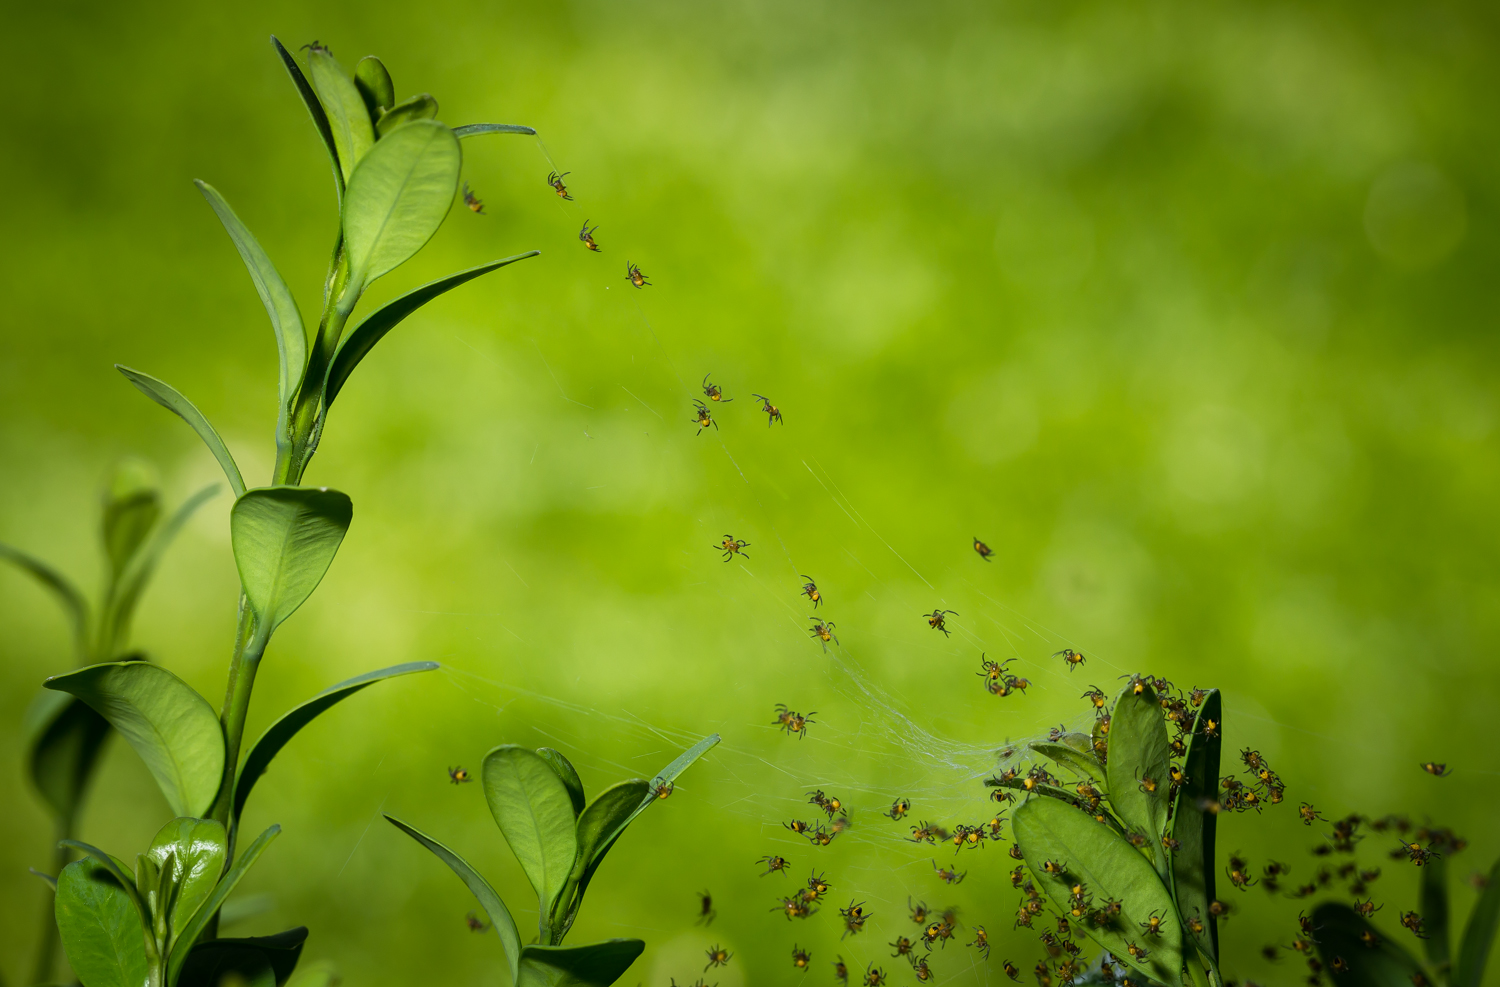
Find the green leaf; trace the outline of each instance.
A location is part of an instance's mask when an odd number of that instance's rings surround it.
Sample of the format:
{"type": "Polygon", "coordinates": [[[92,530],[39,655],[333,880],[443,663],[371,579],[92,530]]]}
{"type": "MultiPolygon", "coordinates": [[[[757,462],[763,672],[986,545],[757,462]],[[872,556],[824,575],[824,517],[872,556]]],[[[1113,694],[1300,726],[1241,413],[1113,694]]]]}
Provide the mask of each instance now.
{"type": "Polygon", "coordinates": [[[1073,744],[1046,742],[1034,742],[1029,745],[1032,750],[1049,758],[1059,764],[1096,783],[1101,792],[1107,792],[1107,782],[1105,769],[1092,754],[1090,750],[1090,740],[1086,735],[1073,734],[1082,744],[1082,750],[1073,744]]]}
{"type": "Polygon", "coordinates": [[[609,987],[627,970],[644,949],[644,943],[637,939],[612,939],[583,946],[569,947],[537,945],[527,945],[522,949],[519,975],[515,987],[609,987]]]}
{"type": "Polygon", "coordinates": [[[273,34],[270,39],[272,44],[287,70],[312,119],[329,156],[335,180],[337,198],[342,201],[344,189],[344,177],[330,121],[318,97],[295,59],[273,34]]]}
{"type": "Polygon", "coordinates": [[[1449,905],[1447,887],[1447,857],[1435,855],[1420,871],[1419,913],[1423,920],[1425,937],[1423,944],[1428,962],[1436,969],[1446,969],[1451,961],[1449,922],[1449,905]]]}
{"type": "MultiPolygon", "coordinates": [[[[55,905],[55,917],[68,961],[77,977],[89,987],[139,987],[147,981],[148,963],[142,918],[130,894],[107,865],[87,856],[68,864],[59,875],[55,905]]],[[[114,863],[123,872],[123,864],[114,863]]]]}
{"type": "Polygon", "coordinates": [[[1165,721],[1154,691],[1148,685],[1138,696],[1127,687],[1118,698],[1110,722],[1107,772],[1111,804],[1127,828],[1146,834],[1159,874],[1167,875],[1167,860],[1161,837],[1165,835],[1168,803],[1170,750],[1165,721]],[[1154,781],[1155,792],[1146,791],[1145,778],[1154,781]]]}
{"type": "Polygon", "coordinates": [[[1318,951],[1335,987],[1411,987],[1413,974],[1426,974],[1419,963],[1394,941],[1379,933],[1364,919],[1346,905],[1331,902],[1319,905],[1313,912],[1312,921],[1318,928],[1316,943],[1318,951]],[[1360,935],[1368,931],[1375,935],[1377,943],[1373,948],[1363,942],[1360,935]],[[1341,973],[1334,971],[1334,958],[1342,958],[1346,969],[1341,973]]]}
{"type": "Polygon", "coordinates": [[[205,443],[218,461],[236,495],[242,495],[246,489],[239,469],[223,440],[206,418],[191,402],[169,385],[155,378],[116,363],[115,367],[143,393],[187,422],[205,443]]]}
{"type": "Polygon", "coordinates": [[[227,834],[223,825],[215,820],[181,817],[168,822],[156,835],[144,856],[152,863],[158,872],[165,872],[164,887],[172,889],[167,901],[160,900],[154,887],[143,888],[142,892],[154,916],[165,916],[171,935],[167,948],[179,938],[204,901],[211,895],[224,869],[227,855],[227,834]]]}
{"type": "Polygon", "coordinates": [[[1179,789],[1173,814],[1173,837],[1180,846],[1172,854],[1174,888],[1181,915],[1185,920],[1196,916],[1203,922],[1204,932],[1193,937],[1209,958],[1217,962],[1218,954],[1217,918],[1209,911],[1209,905],[1216,897],[1216,814],[1199,808],[1204,799],[1215,799],[1218,793],[1221,747],[1221,731],[1211,738],[1202,733],[1200,725],[1209,718],[1222,724],[1221,697],[1218,689],[1210,689],[1198,711],[1183,767],[1186,779],[1179,789]]]}
{"type": "Polygon", "coordinates": [[[456,193],[461,165],[459,143],[450,130],[434,120],[413,121],[390,132],[362,159],[350,178],[341,213],[351,272],[346,297],[353,300],[367,285],[409,259],[426,244],[445,219],[456,193]]]}
{"type": "Polygon", "coordinates": [[[245,594],[258,618],[256,633],[267,637],[311,595],[331,564],[352,519],[352,501],[342,492],[325,488],[276,486],[250,490],[238,498],[231,512],[231,535],[235,560],[245,594]]]}
{"type": "Polygon", "coordinates": [[[1075,924],[1105,949],[1147,977],[1164,984],[1177,984],[1182,966],[1182,930],[1171,894],[1146,858],[1119,835],[1080,810],[1053,799],[1029,799],[1012,814],[1015,837],[1038,887],[1059,907],[1069,900],[1071,883],[1082,882],[1096,908],[1107,898],[1121,902],[1121,914],[1111,926],[1101,927],[1082,921],[1075,924]],[[1162,919],[1159,937],[1146,937],[1141,924],[1154,914],[1162,919]],[[1144,960],[1130,957],[1127,944],[1134,943],[1148,951],[1144,960]],[[1043,865],[1047,860],[1063,866],[1063,874],[1047,873],[1043,865]]]}
{"type": "Polygon", "coordinates": [[[176,940],[169,955],[166,987],[176,987],[183,966],[192,949],[212,918],[219,910],[240,881],[280,831],[280,825],[272,825],[257,838],[234,862],[228,873],[221,879],[210,896],[199,909],[176,940]]]}
{"type": "Polygon", "coordinates": [[[522,125],[482,123],[478,124],[463,125],[453,128],[455,135],[461,138],[493,133],[536,135],[536,131],[532,128],[522,125]]]}
{"type": "Polygon", "coordinates": [[[283,987],[295,969],[308,933],[307,927],[300,927],[270,936],[238,938],[222,938],[200,942],[189,952],[181,972],[179,982],[180,987],[220,987],[227,976],[233,976],[248,987],[283,987]]]}
{"type": "Polygon", "coordinates": [[[350,332],[338,350],[329,368],[325,393],[325,407],[330,406],[357,365],[384,336],[408,316],[436,297],[468,281],[512,263],[539,255],[539,251],[534,250],[475,267],[426,284],[388,303],[365,318],[350,332]]]}
{"type": "Polygon", "coordinates": [[[0,542],[0,558],[8,561],[31,576],[55,597],[65,610],[73,636],[76,651],[80,659],[84,656],[86,649],[88,605],[81,592],[65,577],[44,562],[18,549],[0,542]]]}
{"type": "Polygon", "coordinates": [[[94,665],[45,680],[44,687],[76,696],[94,708],[132,745],[151,771],[175,815],[199,817],[208,812],[222,780],[225,755],[223,735],[217,716],[207,701],[172,672],[145,661],[125,661],[94,665]]]}
{"type": "Polygon", "coordinates": [[[287,417],[307,364],[307,345],[305,328],[294,297],[265,251],[219,193],[211,185],[195,180],[195,184],[213,209],[231,238],[245,265],[270,320],[276,340],[279,361],[277,442],[281,444],[288,441],[287,417]]]}
{"type": "Polygon", "coordinates": [[[99,752],[109,732],[109,723],[85,703],[65,694],[41,690],[27,711],[28,763],[33,784],[58,820],[66,821],[75,818],[99,752]]]}
{"type": "Polygon", "coordinates": [[[333,685],[285,714],[268,728],[254,744],[240,767],[236,783],[232,817],[237,821],[253,787],[275,756],[300,730],[323,712],[368,686],[380,681],[410,673],[439,669],[439,663],[428,661],[401,664],[365,673],[333,685]]]}
{"type": "Polygon", "coordinates": [[[308,74],[314,90],[326,114],[345,182],[350,182],[353,171],[375,142],[370,116],[360,93],[348,71],[324,48],[315,43],[309,47],[308,74]]]}
{"type": "Polygon", "coordinates": [[[589,880],[604,857],[647,799],[652,798],[650,784],[641,778],[619,782],[602,792],[579,816],[576,828],[578,848],[572,879],[578,889],[571,902],[567,903],[565,914],[570,917],[575,914],[589,880]]]}
{"type": "Polygon", "coordinates": [[[377,133],[382,138],[401,125],[418,120],[434,119],[438,111],[438,104],[434,97],[426,93],[413,96],[390,108],[380,115],[376,124],[377,133]]]}
{"type": "Polygon", "coordinates": [[[372,55],[363,57],[355,66],[354,81],[364,101],[372,121],[377,120],[382,112],[395,105],[394,86],[389,72],[378,57],[372,55]]]}
{"type": "Polygon", "coordinates": [[[117,467],[104,497],[102,531],[106,557],[109,561],[111,580],[116,580],[148,536],[160,517],[161,501],[157,482],[149,467],[138,460],[126,460],[117,467]]]}
{"type": "Polygon", "coordinates": [[[565,785],[547,761],[533,751],[514,745],[502,745],[491,750],[484,759],[482,773],[485,793],[490,811],[538,896],[544,936],[549,909],[567,881],[575,859],[577,847],[572,801],[565,785]]]}
{"type": "Polygon", "coordinates": [[[114,657],[128,640],[130,622],[141,597],[163,553],[199,507],[218,494],[220,485],[214,483],[198,491],[177,509],[164,525],[158,528],[144,548],[134,554],[118,582],[111,590],[104,609],[101,642],[108,655],[114,657]]]}
{"type": "Polygon", "coordinates": [[[465,884],[479,901],[502,943],[513,983],[515,983],[521,954],[521,945],[518,930],[510,913],[500,897],[477,871],[452,850],[389,814],[385,814],[386,819],[430,851],[448,866],[465,884]]]}
{"type": "Polygon", "coordinates": [[[1483,979],[1489,954],[1500,920],[1500,860],[1496,861],[1488,875],[1488,882],[1470,915],[1460,947],[1458,960],[1454,972],[1451,987],[1479,987],[1483,979]]]}
{"type": "Polygon", "coordinates": [[[536,753],[553,768],[569,793],[575,816],[584,810],[586,799],[582,782],[576,770],[569,760],[559,751],[549,748],[539,748],[536,753]]]}

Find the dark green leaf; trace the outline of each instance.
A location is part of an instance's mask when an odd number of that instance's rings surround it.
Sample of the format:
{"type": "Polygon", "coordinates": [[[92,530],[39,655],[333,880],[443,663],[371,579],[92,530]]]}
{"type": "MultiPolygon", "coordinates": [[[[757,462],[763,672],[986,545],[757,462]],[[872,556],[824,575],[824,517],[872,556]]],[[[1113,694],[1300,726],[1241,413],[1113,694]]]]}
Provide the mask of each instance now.
{"type": "Polygon", "coordinates": [[[375,142],[371,120],[363,99],[350,74],[326,49],[314,44],[308,51],[308,77],[326,114],[346,184],[350,182],[353,171],[375,142]]]}
{"type": "Polygon", "coordinates": [[[354,75],[355,83],[364,101],[372,121],[377,120],[381,113],[395,105],[394,85],[389,72],[378,57],[372,55],[363,57],[357,64],[354,75]]]}
{"type": "Polygon", "coordinates": [[[198,910],[175,942],[169,955],[166,987],[176,987],[184,962],[211,919],[219,910],[241,880],[269,844],[280,832],[280,825],[273,825],[261,834],[234,862],[229,871],[220,881],[210,896],[198,910]]]}
{"type": "Polygon", "coordinates": [[[406,261],[424,246],[445,220],[457,190],[462,158],[458,142],[449,129],[434,120],[422,120],[402,125],[384,136],[359,163],[349,182],[341,213],[350,266],[349,287],[345,297],[353,300],[372,282],[406,261]]]}
{"type": "Polygon", "coordinates": [[[1421,869],[1420,880],[1419,913],[1423,920],[1425,937],[1423,944],[1428,962],[1436,969],[1446,969],[1451,960],[1449,924],[1449,906],[1447,886],[1447,864],[1445,856],[1435,856],[1421,869]]]}
{"type": "Polygon", "coordinates": [[[470,280],[520,260],[539,255],[539,251],[534,250],[475,267],[426,284],[391,301],[362,320],[348,335],[334,357],[327,375],[325,406],[330,406],[357,365],[386,334],[408,316],[432,299],[470,280]]]}
{"type": "Polygon", "coordinates": [[[231,512],[231,535],[236,564],[247,599],[258,618],[256,632],[266,638],[312,594],[330,566],[352,519],[352,503],[346,494],[326,488],[277,486],[250,490],[237,500],[231,512]]]}
{"type": "Polygon", "coordinates": [[[335,180],[337,197],[341,203],[344,189],[344,178],[330,122],[315,92],[293,56],[273,34],[270,40],[292,79],[312,119],[329,156],[335,180]]]}
{"type": "Polygon", "coordinates": [[[1116,701],[1110,724],[1107,772],[1111,803],[1126,828],[1146,835],[1159,874],[1167,875],[1166,854],[1160,839],[1165,835],[1168,804],[1170,749],[1164,718],[1155,693],[1148,685],[1139,695],[1127,687],[1116,701]]]}
{"type": "Polygon", "coordinates": [[[163,553],[198,508],[218,494],[220,487],[215,483],[200,490],[182,504],[164,524],[156,530],[144,548],[134,554],[109,596],[102,619],[105,626],[101,633],[102,646],[106,648],[106,653],[113,657],[123,648],[128,639],[130,623],[137,605],[163,553]]]}
{"type": "Polygon", "coordinates": [[[1461,944],[1451,987],[1481,987],[1489,954],[1500,920],[1500,860],[1496,861],[1488,875],[1488,881],[1469,918],[1461,944]]]}
{"type": "Polygon", "coordinates": [[[644,943],[637,939],[612,939],[583,946],[574,947],[527,945],[522,950],[519,976],[515,987],[609,987],[627,970],[644,949],[644,943]]]}
{"type": "Polygon", "coordinates": [[[541,748],[536,751],[554,770],[567,789],[576,815],[583,811],[586,801],[583,785],[577,771],[568,759],[560,752],[550,748],[541,748]]]}
{"type": "Polygon", "coordinates": [[[189,952],[180,975],[179,987],[220,987],[226,976],[236,976],[247,987],[280,987],[287,982],[295,969],[308,933],[305,926],[268,936],[240,938],[223,938],[200,942],[189,952]]]}
{"type": "Polygon", "coordinates": [[[158,521],[161,511],[159,485],[150,466],[138,460],[126,460],[116,468],[104,497],[102,531],[105,553],[109,561],[111,578],[117,579],[158,521]]]}
{"type": "Polygon", "coordinates": [[[1335,987],[1411,987],[1413,974],[1426,975],[1421,966],[1395,942],[1382,935],[1348,906],[1336,903],[1324,903],[1313,910],[1312,919],[1318,929],[1316,943],[1318,951],[1335,987]],[[1360,937],[1366,931],[1376,936],[1376,947],[1367,946],[1360,937]],[[1341,974],[1335,968],[1338,957],[1342,959],[1345,969],[1341,974]]]}
{"type": "Polygon", "coordinates": [[[169,385],[155,378],[116,363],[116,368],[141,391],[160,405],[176,414],[189,424],[205,443],[218,461],[236,495],[242,495],[246,489],[239,469],[223,440],[201,412],[187,399],[169,385]]]}
{"type": "Polygon", "coordinates": [[[1200,808],[1200,803],[1217,798],[1221,748],[1221,731],[1208,738],[1199,726],[1208,718],[1222,724],[1221,697],[1218,689],[1209,690],[1198,712],[1183,767],[1186,778],[1177,795],[1173,818],[1173,837],[1180,845],[1172,854],[1175,893],[1183,919],[1196,917],[1204,923],[1204,932],[1194,937],[1201,949],[1217,963],[1218,954],[1217,918],[1209,912],[1209,903],[1216,898],[1216,814],[1200,808]]]}
{"type": "Polygon", "coordinates": [[[521,945],[517,928],[509,911],[499,896],[478,872],[458,855],[447,847],[387,813],[385,818],[430,851],[454,871],[479,901],[501,941],[507,958],[512,980],[516,981],[521,952],[521,945]]]}
{"type": "MultiPolygon", "coordinates": [[[[99,860],[89,857],[72,862],[64,868],[57,882],[55,917],[69,963],[81,981],[91,987],[139,987],[147,981],[148,971],[145,932],[140,914],[130,894],[111,870],[99,860]]],[[[123,865],[115,861],[116,867],[123,871],[123,865]]]]}
{"type": "Polygon", "coordinates": [[[223,733],[212,707],[187,684],[166,669],[142,660],[98,664],[45,680],[45,687],[70,694],[91,705],[132,745],[151,771],[175,815],[200,817],[208,811],[222,781],[225,755],[223,733]]]}
{"type": "Polygon", "coordinates": [[[572,901],[553,902],[554,916],[560,911],[569,925],[579,906],[588,884],[604,857],[634,817],[645,800],[651,797],[651,786],[643,779],[634,779],[621,782],[605,790],[583,810],[577,821],[578,852],[569,882],[571,893],[564,892],[572,901]]]}
{"type": "Polygon", "coordinates": [[[1084,749],[1080,750],[1076,744],[1044,742],[1036,742],[1029,745],[1032,750],[1049,758],[1057,763],[1094,782],[1101,792],[1107,792],[1106,770],[1089,751],[1090,740],[1087,736],[1080,734],[1069,735],[1079,738],[1084,749]]]}
{"type": "Polygon", "coordinates": [[[535,135],[536,131],[532,128],[522,125],[494,124],[484,123],[486,124],[477,124],[463,125],[453,128],[453,132],[461,138],[493,133],[535,135]]]}
{"type": "Polygon", "coordinates": [[[542,922],[545,927],[549,908],[567,881],[576,856],[575,816],[567,789],[550,764],[535,752],[515,745],[502,745],[491,750],[485,757],[482,770],[483,785],[491,813],[538,896],[542,922]]]}
{"type": "Polygon", "coordinates": [[[1013,817],[1014,836],[1024,852],[1025,862],[1039,888],[1056,904],[1068,902],[1071,882],[1083,882],[1096,907],[1107,898],[1121,902],[1121,914],[1112,926],[1100,927],[1081,921],[1075,925],[1124,963],[1162,984],[1176,984],[1183,965],[1182,930],[1172,896],[1148,861],[1121,836],[1083,812],[1054,799],[1031,799],[1016,810],[1013,817]],[[1141,925],[1154,914],[1162,919],[1159,937],[1146,937],[1141,925]],[[1149,951],[1144,960],[1130,957],[1127,944],[1134,943],[1149,951]],[[1048,873],[1043,866],[1048,860],[1064,868],[1062,874],[1048,873]]]}
{"type": "Polygon", "coordinates": [[[377,133],[382,138],[401,125],[418,120],[434,119],[438,111],[438,104],[434,97],[426,93],[413,96],[386,110],[378,119],[376,126],[377,133]]]}
{"type": "Polygon", "coordinates": [[[265,251],[219,193],[203,181],[194,182],[213,209],[230,236],[244,263],[270,320],[275,335],[279,358],[277,443],[287,442],[287,417],[307,364],[307,345],[305,329],[294,297],[265,251]]]}
{"type": "Polygon", "coordinates": [[[4,543],[0,543],[0,558],[10,562],[30,575],[55,596],[66,612],[74,640],[75,649],[80,659],[85,655],[88,614],[88,606],[84,597],[68,579],[42,561],[22,551],[4,543]]]}
{"type": "Polygon", "coordinates": [[[223,824],[213,820],[182,817],[170,821],[158,832],[144,855],[158,872],[165,872],[164,887],[171,889],[165,901],[158,899],[156,887],[143,887],[141,891],[154,916],[165,915],[171,935],[168,946],[179,938],[199,908],[211,895],[224,869],[227,853],[227,835],[223,824]]]}
{"type": "Polygon", "coordinates": [[[366,687],[386,679],[415,672],[434,670],[440,667],[437,662],[424,661],[406,663],[362,674],[332,686],[285,714],[268,728],[255,743],[242,763],[237,777],[232,818],[238,819],[253,787],[275,756],[300,730],[323,712],[366,687]]]}
{"type": "Polygon", "coordinates": [[[32,781],[57,818],[66,822],[75,818],[98,755],[109,732],[109,723],[87,704],[69,695],[43,689],[27,711],[27,734],[30,740],[28,762],[32,781]]]}

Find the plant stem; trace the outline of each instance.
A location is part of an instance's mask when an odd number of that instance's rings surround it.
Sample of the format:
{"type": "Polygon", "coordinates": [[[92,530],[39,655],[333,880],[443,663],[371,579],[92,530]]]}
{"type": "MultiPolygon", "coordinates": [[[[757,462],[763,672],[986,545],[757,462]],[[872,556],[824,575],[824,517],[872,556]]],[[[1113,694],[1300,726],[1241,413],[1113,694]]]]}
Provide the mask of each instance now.
{"type": "Polygon", "coordinates": [[[255,677],[267,641],[256,631],[252,612],[242,592],[239,603],[239,616],[226,689],[226,697],[220,718],[225,738],[225,759],[223,780],[209,817],[225,824],[229,839],[229,850],[225,868],[233,861],[235,826],[231,818],[240,749],[255,677]]]}
{"type": "MultiPolygon", "coordinates": [[[[56,955],[60,940],[54,912],[55,893],[44,909],[44,916],[34,971],[30,982],[34,984],[45,984],[53,982],[56,955]]],[[[54,852],[54,877],[60,877],[62,869],[71,862],[72,851],[69,847],[58,845],[54,852]]],[[[57,842],[72,838],[73,822],[71,818],[58,819],[57,830],[57,842]]]]}

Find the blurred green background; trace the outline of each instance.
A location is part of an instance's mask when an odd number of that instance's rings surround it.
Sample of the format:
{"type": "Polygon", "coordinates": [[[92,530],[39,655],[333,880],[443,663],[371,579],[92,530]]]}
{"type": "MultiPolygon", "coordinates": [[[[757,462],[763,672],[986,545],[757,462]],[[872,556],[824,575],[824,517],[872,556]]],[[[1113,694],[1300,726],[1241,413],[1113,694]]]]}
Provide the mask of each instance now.
{"type": "MultiPolygon", "coordinates": [[[[250,733],[326,684],[387,663],[436,658],[446,670],[378,686],[330,712],[287,749],[258,789],[246,826],[286,828],[244,888],[274,897],[236,935],[310,924],[307,958],[333,961],[349,984],[505,983],[498,943],[466,931],[467,891],[377,813],[400,814],[479,862],[527,927],[534,901],[484,808],[480,786],[452,787],[445,772],[503,741],[560,747],[591,787],[655,771],[695,737],[719,730],[725,742],[633,827],[599,876],[570,941],[640,934],[649,948],[622,983],[691,984],[715,942],[735,956],[709,983],[831,984],[835,956],[913,981],[883,943],[910,934],[908,894],[991,929],[992,962],[955,943],[932,957],[937,984],[995,982],[1003,958],[1030,970],[1040,947],[1016,933],[1004,849],[965,853],[954,889],[933,877],[953,852],[913,847],[878,811],[907,794],[916,819],[970,823],[991,815],[979,784],[1001,742],[1088,716],[1077,693],[1139,668],[1226,691],[1226,743],[1260,748],[1287,780],[1289,804],[1223,823],[1220,847],[1291,862],[1295,884],[1314,870],[1295,804],[1442,821],[1475,842],[1450,870],[1459,920],[1474,900],[1466,878],[1499,853],[1493,708],[1500,701],[1496,348],[1499,20],[1486,4],[1006,3],[433,3],[7,4],[0,336],[0,536],[94,584],[98,488],[122,455],[153,459],[174,503],[219,474],[193,434],[112,370],[121,361],[172,382],[210,415],[255,483],[269,475],[276,369],[271,333],[238,257],[189,179],[212,181],[259,236],[313,319],[336,219],[326,157],[266,37],[385,58],[400,94],[432,91],[447,123],[525,122],[542,135],[466,141],[465,173],[489,215],[456,210],[430,249],[375,287],[377,301],[442,273],[535,247],[544,254],[445,296],[400,327],[358,371],[307,478],[351,494],[356,522],[322,590],[277,636],[259,678],[250,733]],[[823,850],[782,829],[817,786],[842,797],[856,826],[823,850]],[[816,865],[836,889],[825,913],[793,925],[771,910],[816,865]],[[816,578],[843,647],[826,656],[808,636],[798,573],[816,578]],[[974,675],[984,651],[1033,679],[1025,697],[991,698],[974,675]],[[690,403],[707,372],[731,395],[716,430],[695,436],[690,403]],[[807,740],[790,740],[770,725],[775,702],[818,713],[807,740]],[[875,913],[867,933],[840,942],[836,907],[853,897],[875,913]],[[751,543],[746,562],[722,563],[712,547],[726,532],[751,543]],[[755,858],[784,852],[796,876],[758,878],[755,858]],[[936,606],[959,612],[946,639],[919,616],[936,606]],[[1074,675],[1047,656],[1068,645],[1091,657],[1074,675]],[[786,425],[768,428],[750,393],[776,401],[786,425]],[[569,172],[569,204],[542,183],[550,169],[569,172]],[[575,239],[584,220],[599,225],[597,256],[575,239]],[[623,277],[636,261],[654,284],[636,293],[623,277]],[[791,968],[793,942],[813,950],[809,974],[791,968]],[[1447,781],[1417,771],[1429,758],[1455,767],[1447,781]],[[703,888],[719,917],[694,928],[703,888]],[[996,548],[988,565],[969,548],[974,535],[996,548]]],[[[68,667],[66,629],[49,598],[9,569],[0,573],[0,968],[14,983],[28,967],[45,889],[24,870],[49,860],[49,828],[23,777],[21,716],[40,679],[68,667]]],[[[235,617],[226,494],[201,511],[168,557],[137,621],[135,641],[218,703],[235,617]]],[[[168,816],[134,753],[113,743],[82,836],[126,857],[168,816]]],[[[1271,967],[1260,947],[1290,940],[1298,905],[1255,890],[1233,897],[1225,973],[1278,983],[1305,976],[1292,955],[1271,967]]],[[[1361,850],[1386,929],[1415,901],[1415,875],[1374,836],[1361,850]]]]}

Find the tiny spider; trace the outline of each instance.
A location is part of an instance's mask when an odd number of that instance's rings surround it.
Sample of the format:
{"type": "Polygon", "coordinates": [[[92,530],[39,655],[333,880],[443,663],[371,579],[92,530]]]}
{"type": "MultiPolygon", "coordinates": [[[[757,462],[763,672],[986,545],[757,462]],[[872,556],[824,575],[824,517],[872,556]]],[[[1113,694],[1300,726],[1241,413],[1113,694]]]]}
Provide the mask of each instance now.
{"type": "Polygon", "coordinates": [[[727,964],[732,954],[716,945],[706,951],[709,962],[704,968],[705,972],[712,967],[722,966],[727,964]]]}
{"type": "Polygon", "coordinates": [[[1424,771],[1437,777],[1445,777],[1450,773],[1445,763],[1426,762],[1420,765],[1424,771]]]}
{"type": "Polygon", "coordinates": [[[823,597],[813,578],[804,574],[800,576],[806,581],[801,590],[801,595],[807,596],[814,605],[815,610],[823,601],[823,597]]]}
{"type": "Polygon", "coordinates": [[[808,617],[814,622],[810,630],[810,635],[820,640],[826,653],[828,649],[828,642],[832,641],[836,646],[839,642],[833,631],[836,625],[832,622],[825,622],[812,617],[808,617]]]}
{"type": "Polygon", "coordinates": [[[950,615],[957,616],[958,614],[950,610],[935,609],[933,612],[922,615],[927,621],[930,628],[942,631],[947,636],[951,636],[946,626],[946,616],[950,615]]]}
{"type": "Polygon", "coordinates": [[[757,864],[765,864],[768,869],[759,876],[767,876],[772,873],[777,872],[786,872],[789,866],[789,862],[783,857],[779,855],[768,855],[756,861],[757,864]]]}
{"type": "Polygon", "coordinates": [[[602,250],[595,240],[593,233],[599,229],[597,225],[591,228],[586,221],[578,235],[578,239],[583,242],[588,250],[598,252],[602,250]]]}
{"type": "Polygon", "coordinates": [[[694,404],[696,408],[695,416],[691,421],[699,426],[699,432],[694,434],[699,434],[711,426],[717,430],[718,428],[717,424],[712,417],[711,413],[707,406],[700,401],[694,399],[694,404]]]}
{"type": "Polygon", "coordinates": [[[637,264],[627,262],[627,278],[637,289],[651,284],[641,270],[637,264]]]}
{"type": "Polygon", "coordinates": [[[726,403],[734,400],[724,396],[722,389],[719,385],[710,383],[708,379],[711,373],[703,377],[702,390],[706,397],[713,401],[726,403]]]}
{"type": "Polygon", "coordinates": [[[893,820],[899,820],[905,816],[910,809],[911,804],[909,799],[904,797],[896,800],[892,805],[890,810],[884,815],[893,820]]]}
{"type": "Polygon", "coordinates": [[[989,562],[994,550],[976,536],[973,539],[973,547],[976,553],[985,561],[989,562]]]}
{"type": "Polygon", "coordinates": [[[475,911],[469,911],[466,916],[466,922],[467,926],[471,932],[484,932],[491,928],[490,923],[481,920],[475,911]]]}
{"type": "Polygon", "coordinates": [[[752,396],[758,399],[762,402],[762,412],[768,414],[768,427],[774,423],[784,423],[781,412],[778,407],[771,403],[770,399],[760,394],[752,394],[752,396]]]}
{"type": "Polygon", "coordinates": [[[698,893],[700,900],[700,915],[694,924],[709,925],[717,915],[713,907],[712,896],[708,889],[698,893]]]}
{"type": "Polygon", "coordinates": [[[669,797],[675,790],[675,782],[670,783],[658,778],[651,790],[652,794],[659,800],[663,800],[669,797]]]}
{"type": "Polygon", "coordinates": [[[804,971],[808,968],[810,961],[810,952],[804,950],[799,946],[794,944],[792,952],[792,959],[794,967],[800,970],[804,971]]]}
{"type": "Polygon", "coordinates": [[[1085,663],[1086,659],[1082,654],[1077,652],[1070,648],[1066,648],[1054,654],[1053,657],[1062,657],[1068,667],[1070,672],[1075,668],[1085,663]]]}
{"type": "Polygon", "coordinates": [[[795,734],[800,738],[805,735],[805,727],[807,723],[817,722],[811,718],[816,710],[804,716],[791,710],[783,704],[776,704],[777,718],[772,725],[780,726],[789,735],[795,734]]]}
{"type": "Polygon", "coordinates": [[[747,554],[742,551],[750,544],[746,541],[734,539],[732,535],[725,535],[720,545],[715,547],[715,550],[724,552],[723,561],[728,562],[734,554],[740,554],[747,558],[747,554]]]}
{"type": "Polygon", "coordinates": [[[451,767],[447,769],[450,780],[455,785],[472,781],[472,776],[467,769],[461,767],[451,767]]]}
{"type": "Polygon", "coordinates": [[[546,183],[554,189],[559,197],[571,201],[572,199],[562,179],[572,172],[567,172],[559,174],[552,170],[547,177],[546,183]]]}
{"type": "Polygon", "coordinates": [[[462,195],[465,206],[475,213],[480,215],[484,215],[483,203],[471,190],[467,182],[465,182],[462,191],[462,195]]]}

